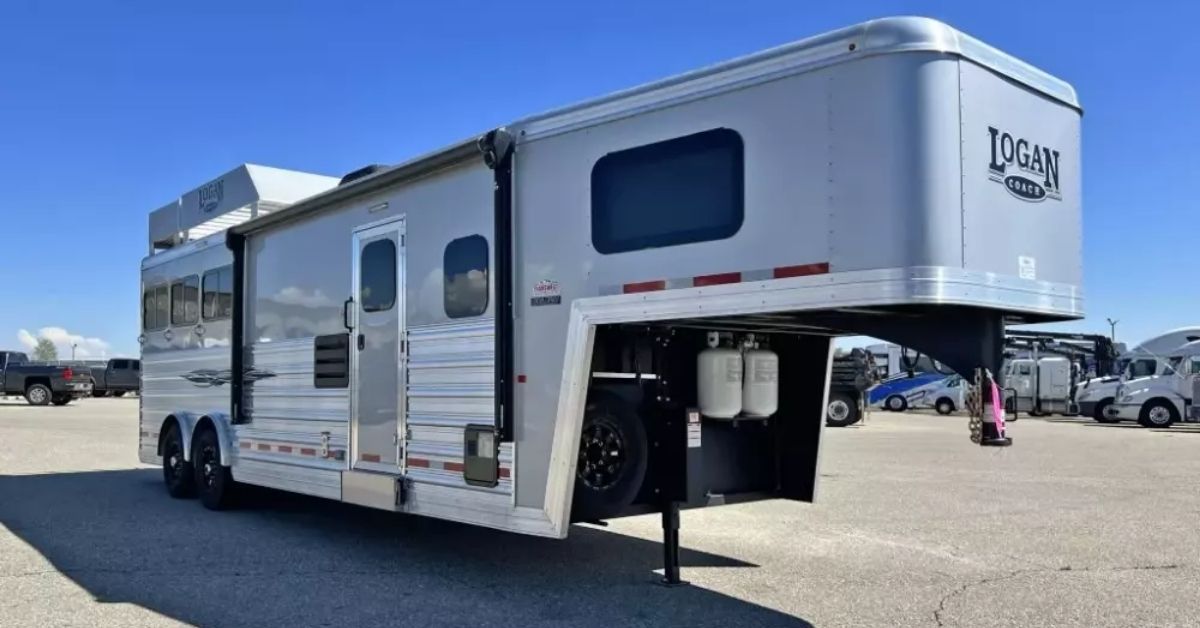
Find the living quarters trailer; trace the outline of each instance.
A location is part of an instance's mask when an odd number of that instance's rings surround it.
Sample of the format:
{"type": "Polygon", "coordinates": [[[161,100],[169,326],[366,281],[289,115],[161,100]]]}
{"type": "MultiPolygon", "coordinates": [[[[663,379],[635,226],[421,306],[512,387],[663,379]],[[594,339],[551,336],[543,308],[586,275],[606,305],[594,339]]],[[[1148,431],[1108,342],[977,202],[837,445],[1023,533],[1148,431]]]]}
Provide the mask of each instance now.
{"type": "MultiPolygon", "coordinates": [[[[983,366],[997,374],[1003,360],[1004,325],[1081,317],[1079,105],[1067,84],[942,24],[919,18],[880,19],[514,123],[394,167],[367,168],[320,193],[234,224],[198,240],[158,238],[144,263],[142,461],[164,465],[164,479],[174,496],[199,493],[206,506],[223,505],[235,481],[539,536],[564,537],[571,523],[663,510],[669,548],[676,547],[677,509],[766,497],[811,501],[817,488],[819,453],[834,336],[866,334],[920,350],[962,374],[983,366]]],[[[199,201],[224,188],[219,178],[193,194],[199,201]]]]}

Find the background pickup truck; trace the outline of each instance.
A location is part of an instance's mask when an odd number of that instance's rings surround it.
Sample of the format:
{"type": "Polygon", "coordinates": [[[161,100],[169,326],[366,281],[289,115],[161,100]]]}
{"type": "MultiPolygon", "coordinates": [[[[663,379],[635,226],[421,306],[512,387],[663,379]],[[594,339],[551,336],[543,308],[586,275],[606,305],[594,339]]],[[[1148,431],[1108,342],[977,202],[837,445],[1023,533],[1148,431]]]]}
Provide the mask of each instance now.
{"type": "Polygon", "coordinates": [[[104,367],[94,366],[90,368],[91,374],[94,381],[93,396],[97,397],[114,396],[119,397],[129,392],[137,392],[140,388],[140,360],[123,358],[115,358],[109,360],[104,367]]]}
{"type": "Polygon", "coordinates": [[[0,395],[24,396],[30,405],[65,405],[76,398],[89,395],[93,387],[93,380],[89,369],[81,367],[61,366],[31,363],[23,352],[0,351],[0,395]]]}

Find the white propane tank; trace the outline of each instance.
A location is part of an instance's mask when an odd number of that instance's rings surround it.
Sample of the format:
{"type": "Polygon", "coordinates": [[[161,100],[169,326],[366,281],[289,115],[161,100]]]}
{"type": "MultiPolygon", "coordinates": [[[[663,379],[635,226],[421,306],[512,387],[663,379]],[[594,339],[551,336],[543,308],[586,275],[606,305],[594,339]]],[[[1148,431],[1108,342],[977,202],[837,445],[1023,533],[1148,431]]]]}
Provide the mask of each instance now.
{"type": "Polygon", "coordinates": [[[742,385],[743,363],[741,352],[737,349],[724,347],[711,347],[702,351],[698,357],[698,386],[699,408],[702,415],[710,418],[725,419],[735,418],[742,409],[742,385]]]}
{"type": "Polygon", "coordinates": [[[745,415],[756,417],[769,417],[778,410],[778,382],[779,362],[777,354],[769,350],[754,348],[744,352],[745,370],[743,385],[742,408],[745,415]]]}

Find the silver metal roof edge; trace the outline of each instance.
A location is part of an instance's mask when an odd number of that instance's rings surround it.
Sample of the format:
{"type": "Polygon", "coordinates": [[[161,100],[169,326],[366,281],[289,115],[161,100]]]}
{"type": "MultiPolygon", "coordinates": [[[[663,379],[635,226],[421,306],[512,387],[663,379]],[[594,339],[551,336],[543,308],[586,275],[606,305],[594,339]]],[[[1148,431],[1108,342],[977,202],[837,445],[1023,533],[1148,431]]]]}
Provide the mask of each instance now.
{"type": "Polygon", "coordinates": [[[336,203],[381,190],[396,183],[417,178],[481,155],[478,145],[478,138],[472,138],[434,152],[428,153],[387,168],[371,175],[336,187],[298,202],[290,206],[230,228],[231,233],[246,234],[287,221],[293,220],[336,203]]]}
{"type": "Polygon", "coordinates": [[[811,37],[760,52],[525,118],[511,125],[527,140],[604,122],[819,68],[865,56],[909,52],[936,52],[960,56],[1076,109],[1081,109],[1075,91],[1069,84],[1020,60],[932,18],[918,17],[891,17],[874,20],[811,37]]]}

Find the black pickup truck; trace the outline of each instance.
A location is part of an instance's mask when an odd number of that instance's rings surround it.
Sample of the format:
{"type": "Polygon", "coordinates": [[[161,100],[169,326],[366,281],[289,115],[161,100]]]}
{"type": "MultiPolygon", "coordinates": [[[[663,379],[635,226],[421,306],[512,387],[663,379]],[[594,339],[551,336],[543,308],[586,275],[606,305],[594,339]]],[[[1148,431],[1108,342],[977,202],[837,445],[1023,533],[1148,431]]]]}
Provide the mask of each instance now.
{"type": "Polygon", "coordinates": [[[30,405],[65,405],[74,399],[91,394],[93,387],[93,379],[89,370],[85,368],[32,363],[24,352],[0,351],[0,395],[24,396],[30,405]]]}
{"type": "Polygon", "coordinates": [[[112,396],[119,397],[124,395],[128,392],[138,392],[140,388],[140,360],[121,358],[109,359],[105,366],[93,366],[89,369],[94,380],[93,397],[99,397],[112,396]]]}

